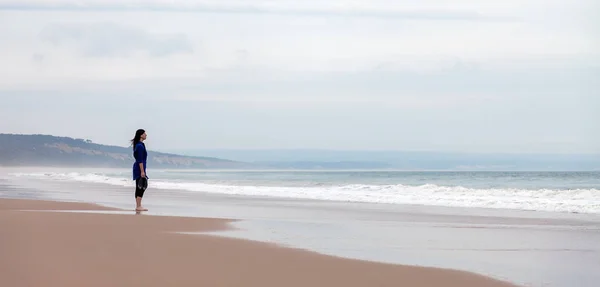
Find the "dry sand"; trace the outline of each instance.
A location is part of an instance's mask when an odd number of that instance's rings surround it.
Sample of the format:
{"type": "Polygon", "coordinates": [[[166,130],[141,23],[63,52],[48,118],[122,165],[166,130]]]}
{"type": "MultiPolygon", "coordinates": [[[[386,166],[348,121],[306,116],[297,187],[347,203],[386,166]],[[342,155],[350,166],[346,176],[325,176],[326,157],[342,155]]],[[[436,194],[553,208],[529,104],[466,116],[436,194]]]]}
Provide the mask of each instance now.
{"type": "Polygon", "coordinates": [[[24,200],[0,199],[0,286],[12,287],[31,286],[49,287],[116,286],[246,286],[250,287],[339,286],[405,286],[409,287],[430,286],[458,287],[479,286],[515,286],[471,273],[451,270],[384,264],[339,258],[301,250],[279,247],[271,244],[203,235],[190,235],[171,233],[176,231],[193,232],[226,229],[228,220],[217,219],[170,217],[129,214],[107,214],[29,211],[22,210],[115,210],[90,204],[24,200]]]}

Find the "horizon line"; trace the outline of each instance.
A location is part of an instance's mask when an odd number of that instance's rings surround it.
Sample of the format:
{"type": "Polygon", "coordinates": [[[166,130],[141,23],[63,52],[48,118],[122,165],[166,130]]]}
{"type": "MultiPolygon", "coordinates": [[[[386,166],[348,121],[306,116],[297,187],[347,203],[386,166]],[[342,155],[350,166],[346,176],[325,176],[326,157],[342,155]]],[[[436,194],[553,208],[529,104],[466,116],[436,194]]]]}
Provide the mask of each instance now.
{"type": "MultiPolygon", "coordinates": [[[[423,150],[401,149],[358,149],[354,148],[350,149],[344,148],[276,148],[272,147],[252,148],[218,148],[215,147],[211,148],[161,148],[152,150],[159,152],[167,152],[171,153],[178,152],[213,151],[242,151],[249,152],[282,151],[292,152],[293,151],[310,151],[333,152],[365,152],[380,153],[385,152],[408,153],[422,153],[445,154],[458,154],[481,155],[518,155],[541,156],[600,156],[600,152],[573,153],[571,152],[545,152],[541,153],[527,152],[493,151],[478,151],[480,152],[435,149],[423,150]]],[[[89,138],[39,133],[8,133],[0,132],[0,136],[6,135],[11,136],[45,136],[59,138],[67,138],[75,140],[91,141],[90,144],[118,147],[128,147],[114,144],[103,143],[94,141],[89,138]]]]}

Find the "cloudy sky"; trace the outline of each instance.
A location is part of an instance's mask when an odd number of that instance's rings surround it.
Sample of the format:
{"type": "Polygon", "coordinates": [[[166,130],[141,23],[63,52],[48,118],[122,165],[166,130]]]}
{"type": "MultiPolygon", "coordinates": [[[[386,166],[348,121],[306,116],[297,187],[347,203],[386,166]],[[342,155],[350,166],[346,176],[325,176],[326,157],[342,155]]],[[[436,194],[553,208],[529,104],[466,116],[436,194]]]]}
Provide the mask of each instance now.
{"type": "Polygon", "coordinates": [[[100,143],[125,145],[139,126],[147,129],[152,149],[221,148],[303,148],[425,150],[496,152],[600,152],[600,2],[593,0],[516,0],[494,1],[458,0],[325,0],[281,1],[251,0],[99,0],[77,1],[55,0],[0,0],[0,133],[38,133],[87,138],[100,143]]]}

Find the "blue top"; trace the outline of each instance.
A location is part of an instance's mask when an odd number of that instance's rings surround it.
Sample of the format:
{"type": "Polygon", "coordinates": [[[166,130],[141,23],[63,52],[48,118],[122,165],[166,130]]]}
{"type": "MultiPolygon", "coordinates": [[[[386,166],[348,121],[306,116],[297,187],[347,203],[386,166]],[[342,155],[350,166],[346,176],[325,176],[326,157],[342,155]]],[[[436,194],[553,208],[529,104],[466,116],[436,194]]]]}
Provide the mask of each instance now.
{"type": "Polygon", "coordinates": [[[143,162],[144,172],[146,172],[147,152],[145,146],[145,144],[141,142],[138,142],[134,148],[133,156],[134,154],[135,161],[133,165],[133,180],[135,180],[141,177],[141,171],[139,165],[139,164],[143,162]]]}

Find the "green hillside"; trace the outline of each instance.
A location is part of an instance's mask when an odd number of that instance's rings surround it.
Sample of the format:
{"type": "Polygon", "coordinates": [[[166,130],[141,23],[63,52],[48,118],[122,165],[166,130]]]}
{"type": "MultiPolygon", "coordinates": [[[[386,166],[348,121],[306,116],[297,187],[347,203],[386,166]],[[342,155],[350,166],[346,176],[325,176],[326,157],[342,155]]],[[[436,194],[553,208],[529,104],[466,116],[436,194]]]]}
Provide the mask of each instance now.
{"type": "MultiPolygon", "coordinates": [[[[45,166],[68,167],[131,167],[133,163],[132,147],[111,146],[93,143],[89,140],[45,135],[0,134],[0,166],[45,166]]],[[[216,158],[208,157],[186,156],[156,152],[149,149],[148,165],[154,168],[247,168],[250,164],[216,158]]]]}

